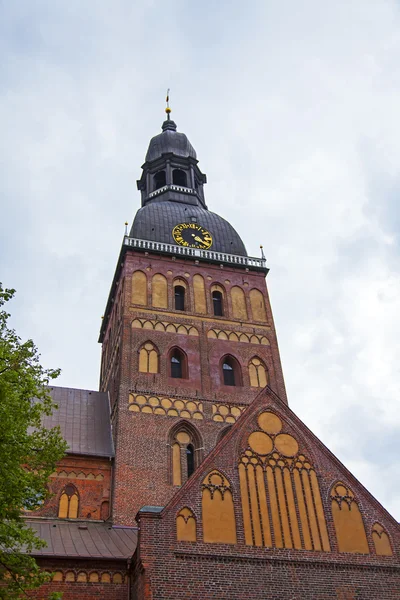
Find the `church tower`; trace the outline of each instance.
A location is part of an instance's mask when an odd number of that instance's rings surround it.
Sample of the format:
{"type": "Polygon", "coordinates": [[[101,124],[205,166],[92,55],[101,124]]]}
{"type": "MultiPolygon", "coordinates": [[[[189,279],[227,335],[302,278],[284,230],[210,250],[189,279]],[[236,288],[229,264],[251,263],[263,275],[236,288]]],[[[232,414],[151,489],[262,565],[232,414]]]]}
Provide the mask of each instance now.
{"type": "Polygon", "coordinates": [[[141,207],[137,212],[129,233],[124,238],[101,329],[102,356],[100,390],[110,393],[113,433],[116,452],[113,481],[113,521],[132,526],[138,510],[145,505],[164,505],[190,476],[262,388],[268,384],[284,404],[287,400],[274,325],[265,279],[268,272],[265,259],[249,257],[241,238],[228,221],[207,209],[204,190],[207,179],[199,168],[196,152],[184,133],[179,133],[167,107],[167,118],[162,125],[162,132],[151,139],[137,185],[141,195],[141,207]]]}

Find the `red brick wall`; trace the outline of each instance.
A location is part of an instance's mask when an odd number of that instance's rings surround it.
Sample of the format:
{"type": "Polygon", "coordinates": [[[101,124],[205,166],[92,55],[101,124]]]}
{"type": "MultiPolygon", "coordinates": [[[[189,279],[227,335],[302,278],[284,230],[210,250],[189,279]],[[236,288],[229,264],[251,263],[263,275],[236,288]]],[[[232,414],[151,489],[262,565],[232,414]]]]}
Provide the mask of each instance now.
{"type": "Polygon", "coordinates": [[[31,517],[49,517],[53,518],[58,516],[59,499],[65,486],[70,483],[76,487],[79,497],[79,509],[78,518],[91,519],[106,519],[109,515],[109,511],[111,480],[111,463],[109,459],[69,455],[62,459],[57,466],[57,476],[53,475],[49,480],[48,486],[52,495],[40,509],[25,514],[31,517]],[[59,477],[60,473],[67,476],[59,477]]]}
{"type": "Polygon", "coordinates": [[[69,560],[61,561],[40,559],[39,564],[44,570],[57,575],[62,574],[62,581],[52,581],[35,590],[28,593],[28,597],[43,600],[52,592],[63,592],[62,600],[122,600],[128,598],[127,570],[127,561],[99,561],[69,560]],[[93,577],[100,579],[107,575],[111,582],[90,582],[88,578],[93,577]],[[86,583],[77,579],[87,578],[86,583]],[[66,581],[66,578],[75,580],[66,581]],[[120,583],[113,582],[117,579],[120,583]]]}
{"type": "Polygon", "coordinates": [[[351,600],[387,600],[400,598],[400,532],[398,524],[302,423],[294,414],[269,392],[262,392],[253,405],[224,439],[223,443],[209,455],[187,483],[174,497],[161,514],[141,513],[139,523],[140,529],[138,549],[132,571],[132,599],[137,600],[154,599],[173,600],[194,600],[200,598],[268,600],[320,600],[324,599],[351,600]],[[241,447],[245,448],[249,434],[257,428],[257,414],[269,406],[284,422],[286,431],[298,440],[301,452],[307,455],[316,469],[331,548],[330,552],[251,546],[245,544],[245,539],[237,461],[241,447]],[[237,538],[237,544],[212,544],[203,542],[201,492],[203,478],[214,469],[219,469],[230,481],[234,502],[237,538]],[[331,510],[330,489],[337,480],[344,481],[353,491],[362,515],[369,547],[369,554],[339,553],[331,510]],[[182,507],[190,507],[197,520],[197,542],[176,542],[176,515],[182,507]],[[376,554],[372,538],[372,526],[377,521],[382,524],[389,536],[393,550],[393,556],[380,556],[376,554]]]}
{"type": "Polygon", "coordinates": [[[129,412],[129,392],[148,392],[163,397],[178,397],[202,400],[204,408],[204,421],[190,421],[198,430],[202,440],[203,456],[211,450],[225,425],[212,420],[212,402],[228,401],[232,404],[248,405],[260,390],[249,387],[248,362],[254,356],[260,357],[268,367],[270,385],[286,403],[286,397],[274,325],[263,273],[202,263],[164,256],[160,257],[129,251],[126,256],[104,338],[101,389],[110,391],[111,397],[118,398],[118,405],[114,409],[112,422],[116,449],[113,492],[113,518],[116,523],[132,525],[137,511],[145,504],[164,505],[176,490],[171,484],[168,438],[170,430],[179,419],[157,415],[141,414],[129,412]],[[251,315],[248,293],[254,287],[264,294],[268,322],[243,322],[233,318],[229,289],[238,284],[246,294],[248,314],[251,315]],[[132,329],[132,321],[136,318],[154,320],[195,326],[199,333],[198,337],[148,329],[132,329]],[[232,330],[268,337],[269,345],[227,341],[207,338],[207,331],[212,328],[232,330]],[[243,387],[222,386],[220,360],[226,354],[232,354],[242,366],[243,387]],[[139,349],[145,341],[151,341],[158,348],[160,355],[160,368],[157,374],[138,373],[139,349]],[[155,273],[163,273],[168,279],[169,309],[151,308],[151,280],[155,273]],[[168,351],[178,345],[188,356],[189,378],[179,380],[169,377],[168,351]],[[148,307],[131,306],[131,275],[137,269],[146,273],[148,282],[148,307]],[[195,314],[192,284],[194,274],[201,274],[205,280],[208,315],[195,314]],[[180,276],[188,282],[188,310],[182,312],[173,310],[173,281],[180,276]],[[221,284],[226,291],[226,314],[222,317],[214,317],[211,305],[211,284],[221,284]],[[117,379],[118,395],[113,393],[117,379]],[[118,355],[119,366],[114,363],[118,355]]]}

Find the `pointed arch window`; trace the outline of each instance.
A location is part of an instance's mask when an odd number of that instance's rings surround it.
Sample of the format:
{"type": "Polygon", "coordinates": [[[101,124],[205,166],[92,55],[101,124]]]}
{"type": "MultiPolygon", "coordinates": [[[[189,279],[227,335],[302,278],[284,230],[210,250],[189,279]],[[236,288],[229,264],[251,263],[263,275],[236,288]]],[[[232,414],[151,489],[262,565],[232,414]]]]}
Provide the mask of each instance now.
{"type": "Polygon", "coordinates": [[[165,186],[166,184],[166,174],[165,170],[162,170],[157,172],[154,176],[154,189],[156,190],[161,188],[165,186]]]}
{"type": "Polygon", "coordinates": [[[251,387],[265,387],[268,382],[267,370],[265,366],[262,362],[258,357],[253,357],[249,363],[249,371],[250,383],[251,387]]]}
{"type": "Polygon", "coordinates": [[[186,172],[180,169],[174,169],[173,172],[173,184],[183,187],[187,187],[187,177],[186,172]]]}
{"type": "Polygon", "coordinates": [[[196,428],[190,424],[182,421],[181,423],[173,427],[170,433],[169,440],[171,451],[171,462],[172,470],[169,468],[171,475],[171,483],[176,486],[182,485],[194,472],[202,460],[202,449],[203,445],[201,441],[200,435],[196,428]]]}
{"type": "Polygon", "coordinates": [[[65,486],[60,497],[59,503],[58,518],[67,518],[74,519],[78,517],[79,498],[77,490],[74,485],[69,484],[65,486]]]}
{"type": "Polygon", "coordinates": [[[232,386],[241,386],[241,377],[240,368],[238,362],[231,356],[225,356],[222,361],[221,365],[222,373],[222,381],[223,385],[232,386]]]}
{"type": "Polygon", "coordinates": [[[150,342],[146,342],[140,350],[139,355],[139,372],[148,373],[158,373],[159,369],[159,365],[158,354],[156,347],[150,342]]]}
{"type": "Polygon", "coordinates": [[[176,310],[184,311],[185,309],[185,289],[184,287],[180,285],[176,285],[174,289],[175,309],[176,310]]]}
{"type": "Polygon", "coordinates": [[[185,354],[178,348],[174,348],[170,354],[170,377],[180,379],[187,378],[187,362],[185,354]]]}
{"type": "Polygon", "coordinates": [[[222,292],[218,290],[216,290],[212,292],[213,309],[215,317],[216,316],[223,316],[223,299],[222,292]]]}

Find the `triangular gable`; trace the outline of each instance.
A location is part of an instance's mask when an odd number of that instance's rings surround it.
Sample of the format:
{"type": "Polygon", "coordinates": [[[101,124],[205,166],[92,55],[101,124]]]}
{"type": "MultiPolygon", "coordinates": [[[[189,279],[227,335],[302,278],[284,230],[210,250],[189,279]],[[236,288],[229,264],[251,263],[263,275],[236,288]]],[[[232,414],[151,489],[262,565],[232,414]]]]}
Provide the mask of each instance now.
{"type": "Polygon", "coordinates": [[[327,553],[336,552],[392,556],[399,543],[399,528],[397,523],[387,512],[340,462],[312,433],[290,409],[267,386],[257,397],[160,514],[160,518],[174,521],[176,525],[176,538],[178,542],[200,542],[271,548],[316,551],[327,553]]]}

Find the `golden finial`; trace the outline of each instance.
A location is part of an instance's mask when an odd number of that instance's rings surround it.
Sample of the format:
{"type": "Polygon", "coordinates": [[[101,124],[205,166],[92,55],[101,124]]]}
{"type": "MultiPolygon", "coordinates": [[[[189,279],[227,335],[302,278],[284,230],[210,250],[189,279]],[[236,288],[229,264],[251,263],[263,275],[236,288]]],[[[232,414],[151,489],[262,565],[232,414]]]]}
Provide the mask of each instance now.
{"type": "Polygon", "coordinates": [[[165,111],[167,114],[168,121],[170,118],[171,108],[169,106],[169,95],[170,89],[168,88],[166,97],[166,101],[167,107],[166,105],[165,111]]]}
{"type": "Polygon", "coordinates": [[[129,235],[128,234],[128,223],[126,220],[125,225],[125,236],[129,235]]]}

